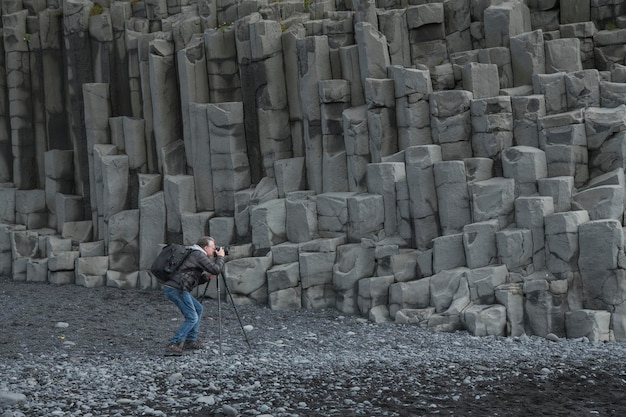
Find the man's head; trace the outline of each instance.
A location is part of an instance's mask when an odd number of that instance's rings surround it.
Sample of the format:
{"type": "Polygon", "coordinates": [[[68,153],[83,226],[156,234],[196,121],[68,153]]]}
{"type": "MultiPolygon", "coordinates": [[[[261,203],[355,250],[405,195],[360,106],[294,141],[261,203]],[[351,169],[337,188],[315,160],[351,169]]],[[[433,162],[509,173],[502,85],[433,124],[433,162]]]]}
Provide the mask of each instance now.
{"type": "Polygon", "coordinates": [[[209,236],[203,236],[198,240],[197,245],[199,246],[206,252],[207,256],[212,257],[214,253],[216,248],[215,246],[215,242],[213,238],[209,236]]]}

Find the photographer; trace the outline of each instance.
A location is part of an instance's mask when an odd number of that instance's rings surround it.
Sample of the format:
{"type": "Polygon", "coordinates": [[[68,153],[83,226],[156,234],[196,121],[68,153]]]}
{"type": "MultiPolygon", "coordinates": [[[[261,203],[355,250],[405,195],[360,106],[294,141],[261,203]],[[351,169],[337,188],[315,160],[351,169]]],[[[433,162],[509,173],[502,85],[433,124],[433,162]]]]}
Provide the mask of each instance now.
{"type": "Polygon", "coordinates": [[[172,337],[166,349],[166,356],[175,356],[182,355],[185,349],[202,349],[201,343],[197,338],[200,319],[203,311],[203,305],[194,297],[190,293],[195,287],[208,281],[221,273],[225,262],[225,248],[216,248],[214,239],[208,236],[200,237],[196,244],[190,247],[192,251],[182,264],[177,274],[171,279],[164,283],[163,290],[168,299],[174,303],[180,310],[184,317],[184,321],[172,337]]]}

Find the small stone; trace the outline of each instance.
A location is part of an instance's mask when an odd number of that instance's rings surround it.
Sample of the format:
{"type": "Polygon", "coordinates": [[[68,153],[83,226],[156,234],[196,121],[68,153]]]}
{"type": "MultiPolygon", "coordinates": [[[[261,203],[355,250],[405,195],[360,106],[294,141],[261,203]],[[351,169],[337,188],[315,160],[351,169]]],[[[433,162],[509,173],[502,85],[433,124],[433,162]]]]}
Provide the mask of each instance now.
{"type": "Polygon", "coordinates": [[[230,417],[234,417],[238,415],[239,414],[237,409],[233,407],[226,404],[222,406],[222,410],[224,413],[226,415],[230,417]]]}
{"type": "Polygon", "coordinates": [[[243,328],[245,332],[250,332],[255,328],[251,325],[245,325],[243,328]]]}
{"type": "Polygon", "coordinates": [[[69,327],[69,323],[63,322],[57,322],[55,325],[56,328],[67,328],[69,327]]]}

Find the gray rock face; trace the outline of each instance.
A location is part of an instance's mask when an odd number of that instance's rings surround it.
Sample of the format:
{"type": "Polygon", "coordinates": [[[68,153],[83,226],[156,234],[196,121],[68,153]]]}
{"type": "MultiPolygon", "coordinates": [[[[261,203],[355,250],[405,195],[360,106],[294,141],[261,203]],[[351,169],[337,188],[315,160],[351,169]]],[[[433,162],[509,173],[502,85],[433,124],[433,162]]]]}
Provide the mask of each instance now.
{"type": "Polygon", "coordinates": [[[267,304],[271,309],[332,308],[377,322],[394,321],[445,331],[463,329],[480,336],[535,334],[626,341],[626,284],[623,224],[626,205],[626,74],[624,58],[625,28],[609,29],[620,9],[583,1],[553,2],[448,2],[409,5],[399,2],[311,3],[305,11],[302,5],[256,2],[201,1],[89,2],[70,1],[41,7],[12,1],[4,5],[0,94],[0,274],[24,281],[146,289],[159,287],[148,271],[162,244],[191,244],[206,233],[232,248],[225,273],[238,303],[267,304]]]}

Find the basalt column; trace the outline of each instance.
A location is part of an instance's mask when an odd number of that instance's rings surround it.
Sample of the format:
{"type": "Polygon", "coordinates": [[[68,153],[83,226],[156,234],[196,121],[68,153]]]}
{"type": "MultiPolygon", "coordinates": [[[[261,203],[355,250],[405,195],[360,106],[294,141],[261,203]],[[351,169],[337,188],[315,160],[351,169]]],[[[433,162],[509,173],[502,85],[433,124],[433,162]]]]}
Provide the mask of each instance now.
{"type": "Polygon", "coordinates": [[[178,83],[176,72],[174,44],[171,40],[154,39],[150,44],[149,63],[153,124],[159,170],[163,175],[179,175],[184,174],[185,165],[184,160],[184,152],[182,140],[181,117],[178,83]]]}
{"type": "Polygon", "coordinates": [[[95,169],[94,154],[94,146],[102,144],[110,144],[109,118],[111,114],[111,110],[109,89],[109,85],[104,83],[90,83],[83,85],[84,110],[85,118],[85,130],[87,146],[86,145],[89,165],[89,178],[90,200],[91,213],[85,213],[86,216],[90,216],[94,226],[94,236],[100,238],[104,237],[101,227],[103,223],[103,206],[98,200],[97,170],[95,169]]]}
{"type": "Polygon", "coordinates": [[[40,75],[42,80],[45,129],[48,149],[72,150],[72,145],[68,129],[68,120],[65,107],[66,99],[66,76],[64,72],[63,57],[63,19],[55,9],[46,9],[39,14],[39,34],[41,45],[41,58],[42,68],[46,68],[40,75]]]}
{"type": "Polygon", "coordinates": [[[297,41],[300,69],[300,99],[302,107],[305,156],[308,189],[312,189],[319,194],[323,191],[322,174],[322,137],[319,90],[318,81],[332,78],[330,63],[328,40],[326,36],[311,36],[297,41]]]}
{"type": "Polygon", "coordinates": [[[194,148],[192,140],[191,105],[194,103],[205,103],[209,102],[209,91],[205,53],[205,47],[202,37],[196,37],[190,42],[186,48],[178,51],[177,55],[178,73],[180,80],[181,107],[183,130],[183,137],[185,148],[186,161],[188,173],[192,175],[196,172],[193,169],[194,148]]]}
{"type": "Polygon", "coordinates": [[[86,137],[84,119],[83,84],[92,82],[93,72],[88,30],[90,13],[92,3],[68,0],[63,2],[63,19],[67,82],[67,98],[66,106],[69,125],[69,132],[73,147],[76,185],[76,194],[82,195],[85,215],[89,215],[91,211],[91,192],[89,182],[88,143],[86,137]]]}
{"type": "Polygon", "coordinates": [[[342,117],[343,111],[349,107],[351,99],[350,95],[349,80],[324,80],[319,82],[319,89],[321,104],[323,144],[322,167],[323,192],[337,192],[348,191],[348,178],[345,143],[343,137],[343,121],[342,117]]]}
{"type": "Polygon", "coordinates": [[[36,148],[33,115],[31,104],[31,84],[28,37],[27,36],[26,21],[28,13],[25,9],[19,12],[3,16],[4,42],[8,94],[10,98],[9,103],[9,108],[13,165],[13,182],[18,189],[31,189],[37,187],[36,148]]]}
{"type": "Polygon", "coordinates": [[[231,102],[229,103],[211,104],[207,105],[207,111],[209,126],[211,167],[213,174],[213,182],[215,210],[218,216],[232,216],[235,210],[235,193],[251,186],[250,177],[249,160],[246,151],[246,142],[243,115],[243,104],[239,102],[231,102]]]}
{"type": "Polygon", "coordinates": [[[4,35],[0,33],[0,39],[3,39],[0,43],[0,183],[12,182],[13,175],[11,149],[10,125],[8,95],[5,59],[4,42],[4,35]]]}
{"type": "Polygon", "coordinates": [[[43,187],[45,182],[44,153],[48,150],[45,125],[43,96],[44,98],[43,81],[44,71],[42,65],[42,52],[40,35],[39,30],[39,22],[37,18],[28,16],[26,23],[26,27],[29,53],[28,61],[30,77],[30,104],[33,124],[32,128],[34,137],[35,166],[33,167],[35,172],[37,188],[43,187]]]}

